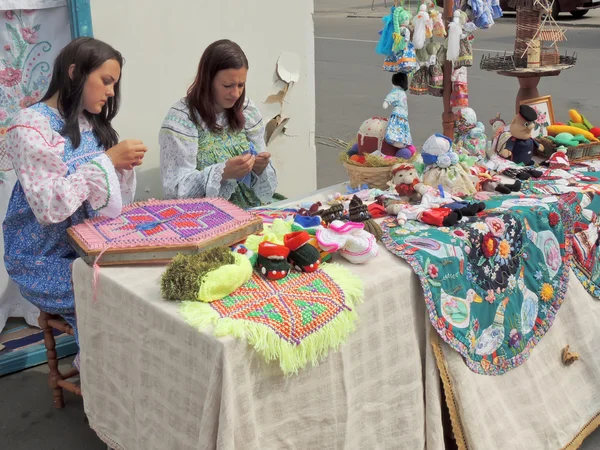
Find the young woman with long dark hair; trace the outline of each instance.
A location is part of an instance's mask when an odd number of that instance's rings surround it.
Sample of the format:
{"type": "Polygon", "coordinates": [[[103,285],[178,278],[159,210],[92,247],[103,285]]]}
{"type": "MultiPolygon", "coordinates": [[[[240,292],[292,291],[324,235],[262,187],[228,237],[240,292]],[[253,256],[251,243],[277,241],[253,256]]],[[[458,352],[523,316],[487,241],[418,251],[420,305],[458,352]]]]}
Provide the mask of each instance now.
{"type": "Polygon", "coordinates": [[[67,239],[67,228],[97,215],[116,217],[121,213],[122,205],[134,199],[136,179],[133,168],[140,165],[147,149],[141,141],[130,140],[119,143],[118,136],[111,123],[118,111],[121,71],[123,60],[121,54],[107,44],[92,38],[80,38],[68,44],[56,58],[49,89],[40,102],[20,111],[15,117],[7,132],[5,145],[19,179],[12,194],[4,223],[5,263],[9,275],[18,285],[24,297],[45,312],[62,315],[77,332],[71,266],[77,256],[67,239]]]}
{"type": "Polygon", "coordinates": [[[270,162],[270,154],[265,151],[264,124],[260,113],[252,101],[246,97],[246,79],[249,65],[245,54],[237,44],[228,40],[219,40],[207,47],[201,58],[195,80],[187,92],[187,96],[175,104],[169,111],[163,123],[159,137],[161,156],[161,172],[165,198],[222,197],[244,208],[254,207],[272,201],[277,185],[276,173],[270,162]]]}

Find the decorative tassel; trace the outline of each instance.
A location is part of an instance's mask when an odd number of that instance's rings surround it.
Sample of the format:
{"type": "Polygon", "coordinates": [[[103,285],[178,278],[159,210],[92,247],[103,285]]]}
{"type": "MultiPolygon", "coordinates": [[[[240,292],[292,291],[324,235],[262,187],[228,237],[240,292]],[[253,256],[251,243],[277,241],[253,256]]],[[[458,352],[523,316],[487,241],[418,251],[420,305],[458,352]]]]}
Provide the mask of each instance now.
{"type": "Polygon", "coordinates": [[[425,45],[427,34],[427,25],[430,20],[426,5],[422,4],[419,9],[419,13],[415,16],[413,20],[414,30],[412,41],[415,49],[422,49],[425,45]]]}
{"type": "Polygon", "coordinates": [[[449,24],[449,29],[447,43],[447,52],[446,59],[453,62],[458,60],[460,51],[460,43],[462,32],[462,28],[460,24],[459,18],[455,11],[455,14],[452,23],[449,24]]]}

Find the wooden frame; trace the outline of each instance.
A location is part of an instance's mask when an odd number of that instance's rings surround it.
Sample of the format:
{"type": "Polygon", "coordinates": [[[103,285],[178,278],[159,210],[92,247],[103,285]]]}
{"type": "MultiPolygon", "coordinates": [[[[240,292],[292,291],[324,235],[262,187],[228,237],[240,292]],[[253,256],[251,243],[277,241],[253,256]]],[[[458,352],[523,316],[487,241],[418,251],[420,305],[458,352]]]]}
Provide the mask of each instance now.
{"type": "Polygon", "coordinates": [[[551,95],[539,97],[520,101],[520,105],[527,105],[533,107],[538,113],[538,120],[536,123],[536,127],[531,135],[534,138],[547,135],[547,127],[555,123],[555,119],[551,95]]]}
{"type": "Polygon", "coordinates": [[[91,0],[67,0],[67,5],[69,12],[69,19],[71,30],[71,37],[74,39],[84,36],[93,37],[93,32],[90,1],[91,0]]]}

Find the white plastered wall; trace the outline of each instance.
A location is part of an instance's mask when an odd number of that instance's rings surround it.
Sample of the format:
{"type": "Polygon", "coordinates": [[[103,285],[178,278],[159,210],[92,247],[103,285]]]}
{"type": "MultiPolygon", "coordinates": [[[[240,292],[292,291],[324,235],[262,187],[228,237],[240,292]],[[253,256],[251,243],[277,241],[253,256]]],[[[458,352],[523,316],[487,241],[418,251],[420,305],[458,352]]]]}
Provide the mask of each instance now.
{"type": "Polygon", "coordinates": [[[274,139],[268,147],[278,172],[279,192],[288,196],[296,196],[316,189],[316,152],[314,142],[315,118],[314,54],[313,1],[256,0],[252,1],[210,0],[97,0],[91,2],[94,36],[111,44],[124,55],[126,62],[123,73],[122,94],[122,106],[115,125],[122,139],[141,139],[148,145],[149,151],[142,166],[138,171],[137,199],[163,198],[159,168],[158,132],[169,107],[184,95],[194,78],[200,57],[205,47],[217,39],[227,38],[236,41],[244,49],[250,64],[247,86],[247,93],[258,106],[266,122],[280,112],[280,104],[264,104],[268,96],[276,94],[285,86],[276,80],[276,65],[281,52],[290,52],[298,55],[300,62],[300,79],[290,88],[284,107],[284,116],[290,118],[284,134],[274,139]]]}

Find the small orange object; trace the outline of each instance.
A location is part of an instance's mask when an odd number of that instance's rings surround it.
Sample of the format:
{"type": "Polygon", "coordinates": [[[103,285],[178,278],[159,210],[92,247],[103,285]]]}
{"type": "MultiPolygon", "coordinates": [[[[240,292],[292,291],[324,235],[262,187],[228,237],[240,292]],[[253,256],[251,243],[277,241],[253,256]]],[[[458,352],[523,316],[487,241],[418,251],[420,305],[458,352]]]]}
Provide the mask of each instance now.
{"type": "Polygon", "coordinates": [[[350,157],[350,160],[359,164],[365,164],[366,160],[367,159],[363,156],[358,155],[354,155],[350,157]]]}

